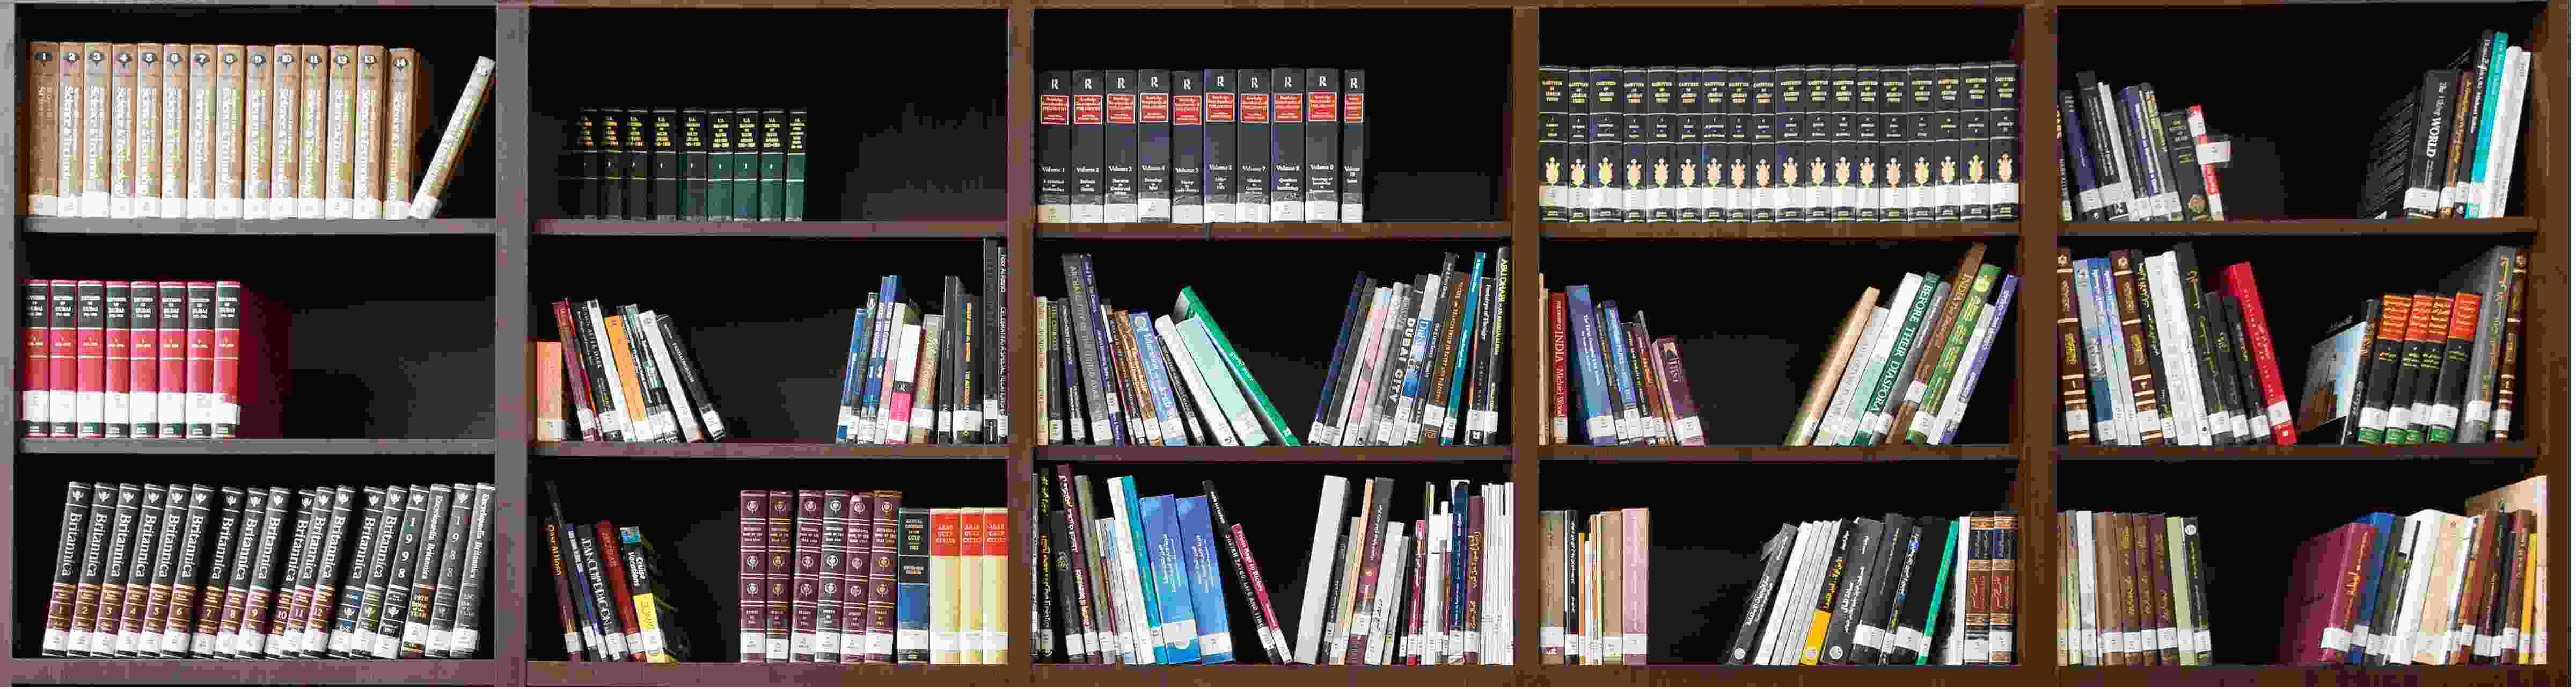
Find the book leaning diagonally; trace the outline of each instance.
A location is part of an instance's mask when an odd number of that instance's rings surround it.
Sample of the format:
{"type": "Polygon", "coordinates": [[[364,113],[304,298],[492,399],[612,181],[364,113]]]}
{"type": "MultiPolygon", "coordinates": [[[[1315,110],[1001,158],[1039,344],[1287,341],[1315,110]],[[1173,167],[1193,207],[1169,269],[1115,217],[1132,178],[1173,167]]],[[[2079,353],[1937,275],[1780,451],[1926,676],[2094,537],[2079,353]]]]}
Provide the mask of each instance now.
{"type": "Polygon", "coordinates": [[[486,101],[495,62],[490,57],[478,57],[475,66],[442,134],[411,205],[411,218],[425,220],[435,216],[446,184],[453,174],[457,159],[486,101]]]}

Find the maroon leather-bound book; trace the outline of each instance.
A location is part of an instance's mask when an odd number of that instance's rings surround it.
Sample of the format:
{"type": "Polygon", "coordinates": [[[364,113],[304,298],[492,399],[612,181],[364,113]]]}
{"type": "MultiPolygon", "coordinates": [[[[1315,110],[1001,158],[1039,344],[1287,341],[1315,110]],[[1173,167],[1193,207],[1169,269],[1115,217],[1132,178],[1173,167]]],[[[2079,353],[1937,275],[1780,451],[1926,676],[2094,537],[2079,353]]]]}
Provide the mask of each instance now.
{"type": "Polygon", "coordinates": [[[48,332],[51,340],[49,351],[58,355],[49,358],[48,387],[50,437],[66,438],[77,437],[76,423],[79,339],[78,335],[77,282],[72,280],[51,280],[49,293],[50,311],[48,332]]]}
{"type": "Polygon", "coordinates": [[[2346,524],[2313,540],[2314,551],[2302,553],[2308,557],[2300,589],[2301,602],[2294,606],[2289,637],[2284,639],[2283,662],[2295,664],[2341,664],[2350,643],[2348,632],[2369,546],[2377,536],[2375,528],[2367,524],[2346,524]]]}
{"type": "Polygon", "coordinates": [[[847,562],[845,556],[846,521],[849,496],[848,490],[830,489],[822,491],[823,501],[818,538],[821,564],[818,576],[820,586],[815,598],[815,631],[813,651],[814,663],[840,663],[841,621],[841,591],[846,580],[847,562]]]}
{"type": "Polygon", "coordinates": [[[893,663],[895,628],[897,571],[895,566],[900,530],[899,514],[901,495],[899,491],[879,490],[873,492],[875,523],[870,549],[869,585],[870,591],[869,632],[866,662],[877,664],[893,663]]]}
{"type": "Polygon", "coordinates": [[[738,547],[740,568],[737,586],[739,593],[739,625],[738,662],[761,662],[765,661],[766,639],[765,625],[766,615],[765,583],[767,536],[767,490],[742,490],[740,494],[741,510],[738,515],[740,542],[738,547]]]}
{"type": "Polygon", "coordinates": [[[130,351],[132,330],[130,282],[122,281],[104,281],[104,310],[105,316],[103,390],[106,414],[103,418],[103,434],[108,438],[127,438],[130,434],[130,351]]]}
{"type": "Polygon", "coordinates": [[[766,585],[764,631],[765,649],[764,658],[766,662],[792,662],[792,616],[794,599],[790,587],[795,571],[791,563],[794,539],[793,523],[796,499],[792,491],[772,490],[768,492],[766,566],[763,576],[766,585]]]}
{"type": "Polygon", "coordinates": [[[857,664],[865,661],[871,593],[869,575],[873,558],[870,551],[874,532],[874,497],[870,491],[835,491],[846,496],[846,508],[839,545],[841,561],[840,602],[840,635],[837,652],[841,664],[857,664]]]}
{"type": "MultiPolygon", "coordinates": [[[[564,345],[565,357],[562,374],[567,382],[574,409],[573,419],[582,440],[597,441],[601,439],[585,363],[590,351],[583,345],[573,319],[571,303],[567,300],[559,300],[551,304],[560,340],[564,345]]],[[[539,375],[556,375],[542,367],[542,361],[539,375]]]]}
{"type": "MultiPolygon", "coordinates": [[[[51,388],[49,382],[51,369],[50,280],[30,279],[23,282],[25,308],[24,312],[20,402],[20,413],[24,437],[43,438],[52,435],[49,417],[51,388]]],[[[63,639],[58,638],[49,640],[45,650],[60,652],[63,639]]],[[[85,499],[88,492],[84,484],[76,484],[75,490],[85,499]]],[[[77,567],[77,557],[70,566],[77,567]]]]}
{"type": "Polygon", "coordinates": [[[795,498],[793,554],[793,573],[792,642],[793,662],[814,662],[817,609],[821,574],[821,532],[823,528],[823,490],[799,490],[794,493],[795,498]]]}
{"type": "Polygon", "coordinates": [[[157,353],[154,359],[158,369],[155,421],[159,429],[156,437],[166,439],[188,438],[187,395],[189,336],[188,338],[187,284],[179,281],[158,282],[157,353]]]}
{"type": "MultiPolygon", "coordinates": [[[[639,639],[642,632],[625,569],[624,557],[620,554],[616,528],[611,522],[601,521],[594,525],[601,561],[622,632],[628,639],[639,639]]],[[[631,644],[627,650],[627,661],[644,662],[648,656],[640,644],[631,644]]]]}

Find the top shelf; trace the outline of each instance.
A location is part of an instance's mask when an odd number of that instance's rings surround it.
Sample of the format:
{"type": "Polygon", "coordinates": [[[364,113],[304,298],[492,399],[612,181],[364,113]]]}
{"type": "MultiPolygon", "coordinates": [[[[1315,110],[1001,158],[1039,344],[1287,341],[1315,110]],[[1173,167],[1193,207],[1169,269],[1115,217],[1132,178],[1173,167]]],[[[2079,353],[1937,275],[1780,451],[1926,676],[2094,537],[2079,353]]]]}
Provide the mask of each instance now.
{"type": "Polygon", "coordinates": [[[500,223],[494,218],[437,218],[426,220],[287,219],[283,220],[201,219],[127,219],[20,216],[20,224],[28,233],[43,234],[157,235],[259,235],[282,236],[343,235],[370,236],[441,235],[491,235],[496,233],[500,223]]]}

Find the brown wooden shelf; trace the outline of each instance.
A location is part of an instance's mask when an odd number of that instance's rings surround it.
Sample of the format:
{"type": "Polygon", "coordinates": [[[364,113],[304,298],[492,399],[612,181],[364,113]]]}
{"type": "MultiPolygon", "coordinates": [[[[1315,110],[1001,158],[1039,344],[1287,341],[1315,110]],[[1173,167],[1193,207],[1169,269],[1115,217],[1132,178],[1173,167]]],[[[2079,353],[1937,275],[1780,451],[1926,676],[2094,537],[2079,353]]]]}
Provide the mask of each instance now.
{"type": "Polygon", "coordinates": [[[711,686],[724,687],[977,686],[1026,685],[1031,673],[1026,665],[925,665],[703,662],[670,663],[533,661],[526,664],[525,686],[711,686]]]}
{"type": "Polygon", "coordinates": [[[255,661],[152,659],[81,659],[21,658],[1,661],[7,684],[126,685],[167,686],[194,685],[379,685],[508,686],[517,684],[518,668],[502,660],[425,660],[343,661],[267,660],[255,661]]]}
{"type": "Polygon", "coordinates": [[[44,234],[158,235],[247,235],[292,236],[344,235],[365,236],[448,235],[493,235],[502,225],[494,218],[435,218],[428,220],[285,219],[280,220],[202,219],[132,219],[20,216],[20,222],[27,232],[44,234]]]}
{"type": "Polygon", "coordinates": [[[2498,666],[2313,667],[2280,665],[2216,665],[2197,667],[2054,667],[2052,686],[2223,686],[2304,687],[2483,686],[2487,687],[2566,686],[2570,676],[2562,666],[2498,666]]]}
{"type": "Polygon", "coordinates": [[[1655,463],[1856,463],[1904,461],[1969,460],[2018,460],[2019,446],[2008,444],[1967,444],[1963,445],[1896,445],[1873,447],[1831,447],[1752,445],[1718,445],[1701,447],[1552,445],[1539,448],[1540,459],[1551,462],[1574,461],[1655,463]]]}
{"type": "Polygon", "coordinates": [[[205,439],[42,439],[28,438],[19,440],[19,451],[28,454],[137,454],[160,455],[372,455],[395,456],[447,455],[488,455],[499,451],[499,442],[488,439],[205,439]]]}
{"type": "Polygon", "coordinates": [[[1491,220],[1487,222],[1378,222],[1356,223],[1240,223],[1218,224],[1110,223],[1095,224],[1042,223],[1037,226],[1036,239],[1286,239],[1292,240],[1347,239],[1507,239],[1511,236],[1511,223],[1491,220]]]}
{"type": "Polygon", "coordinates": [[[1186,463],[1209,462],[1340,463],[1390,462],[1395,463],[1446,463],[1480,461],[1511,461],[1514,451],[1511,446],[1375,447],[1298,446],[1222,447],[1189,446],[1183,447],[1056,445],[1034,447],[1037,460],[1066,462],[1163,462],[1186,463]]]}
{"type": "Polygon", "coordinates": [[[2063,460],[2144,459],[2184,460],[2189,459],[2291,459],[2314,460],[2357,459],[2472,459],[2485,458],[2530,460],[2537,456],[2537,446],[2524,442],[2491,443],[2400,445],[2258,445],[2213,447],[2179,446],[2149,447],[2086,445],[2077,446],[2059,445],[2053,451],[2063,460]]]}
{"type": "Polygon", "coordinates": [[[567,442],[535,442],[531,449],[532,456],[555,457],[657,459],[687,458],[706,459],[785,459],[808,458],[857,459],[999,459],[1009,456],[1009,445],[904,445],[888,446],[809,442],[729,441],[724,442],[656,443],[571,441],[567,442]]]}
{"type": "Polygon", "coordinates": [[[1809,685],[1900,686],[2043,686],[2051,684],[2046,667],[2020,666],[1753,666],[1706,663],[1672,663],[1637,666],[1541,666],[1534,673],[1543,685],[1578,686],[1804,686],[1809,685]]]}
{"type": "Polygon", "coordinates": [[[1869,223],[1853,222],[1775,223],[1544,223],[1538,226],[1543,239],[1835,239],[1938,240],[1985,237],[2012,237],[2022,233],[2022,224],[2017,222],[1939,223],[1869,223]]]}
{"type": "Polygon", "coordinates": [[[2340,219],[2235,220],[2205,223],[2134,223],[2088,222],[2062,223],[2058,230],[2061,234],[2079,236],[2154,236],[2158,237],[2300,235],[2324,234],[2393,235],[2431,235],[2454,234],[2480,235],[2537,233],[2543,223],[2527,216],[2490,219],[2376,220],[2340,219]]]}
{"type": "Polygon", "coordinates": [[[544,235],[621,236],[702,236],[800,238],[975,239],[1004,237],[1008,228],[1004,220],[997,218],[990,220],[917,221],[686,222],[562,219],[543,219],[536,222],[534,233],[544,235]]]}
{"type": "Polygon", "coordinates": [[[1096,686],[1119,687],[1160,686],[1272,687],[1357,686],[1364,687],[1499,686],[1528,684],[1531,675],[1515,667],[1478,665],[1397,666],[1278,665],[1237,663],[1212,665],[1131,666],[1107,665],[1035,664],[1033,678],[1037,686],[1096,686]]]}

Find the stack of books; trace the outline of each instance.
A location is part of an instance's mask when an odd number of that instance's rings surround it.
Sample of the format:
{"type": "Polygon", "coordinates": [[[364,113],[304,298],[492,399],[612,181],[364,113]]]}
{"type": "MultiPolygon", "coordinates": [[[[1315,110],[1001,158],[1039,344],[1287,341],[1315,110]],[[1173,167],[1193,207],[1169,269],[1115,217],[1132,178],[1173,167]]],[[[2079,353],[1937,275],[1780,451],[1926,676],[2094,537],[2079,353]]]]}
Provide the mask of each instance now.
{"type": "Polygon", "coordinates": [[[1945,222],[2010,221],[2019,218],[2018,65],[2009,62],[1902,66],[1823,65],[1768,67],[1540,66],[1541,222],[1945,222]]]}
{"type": "Polygon", "coordinates": [[[1890,513],[1881,519],[1861,518],[1783,525],[1764,547],[1762,578],[1728,649],[1727,663],[1763,665],[2007,665],[2015,663],[2013,632],[2016,518],[2012,512],[1986,512],[1957,517],[1911,517],[1890,513]]]}
{"type": "MultiPolygon", "coordinates": [[[[272,371],[262,371],[278,343],[244,335],[273,330],[273,326],[245,330],[245,294],[239,281],[122,281],[26,279],[19,411],[25,438],[224,439],[272,435],[276,400],[266,398],[275,386],[264,384],[244,385],[244,361],[251,362],[253,380],[268,380],[272,371]],[[248,433],[244,434],[244,405],[255,402],[265,407],[248,433]]],[[[250,308],[254,319],[278,313],[275,309],[250,308]]]]}
{"type": "Polygon", "coordinates": [[[981,294],[966,291],[967,284],[955,276],[946,277],[941,288],[939,313],[927,313],[903,294],[901,276],[883,276],[855,318],[839,401],[838,442],[882,445],[1006,443],[1009,439],[1008,399],[1007,314],[1002,295],[1008,294],[1007,252],[996,240],[985,240],[981,250],[981,294]]]}
{"type": "Polygon", "coordinates": [[[535,342],[537,441],[575,440],[648,442],[722,441],[730,434],[708,395],[694,358],[670,316],[630,305],[605,310],[597,299],[579,303],[566,300],[552,303],[561,342],[535,342]],[[568,407],[572,413],[569,427],[563,414],[568,407]]]}
{"type": "Polygon", "coordinates": [[[1047,71],[1040,74],[1038,146],[1039,219],[1048,223],[1164,223],[1361,222],[1365,212],[1366,154],[1365,71],[1322,67],[1254,69],[1135,69],[1047,71]]]}
{"type": "Polygon", "coordinates": [[[2547,580],[2545,478],[2534,478],[2469,501],[2466,516],[2427,509],[2403,517],[2376,512],[2306,541],[2292,561],[2293,571],[2280,649],[2280,661],[2295,664],[2406,665],[2530,664],[2545,661],[2546,596],[2540,592],[2547,580]]]}
{"type": "Polygon", "coordinates": [[[2524,104],[2529,97],[2531,51],[2511,44],[2504,32],[2483,32],[2476,45],[2446,68],[2425,71],[2419,84],[2389,106],[2371,143],[2371,159],[2356,217],[2372,219],[2502,218],[2516,169],[2512,164],[2517,150],[2524,104]]]}
{"type": "Polygon", "coordinates": [[[1839,326],[1831,354],[1820,365],[1784,444],[1791,446],[1880,446],[1897,439],[1909,444],[1949,444],[1953,439],[1995,342],[2004,335],[2002,325],[2018,283],[2017,275],[2002,275],[2000,266],[1981,263],[1987,247],[1975,242],[1950,276],[1906,274],[1886,306],[1880,306],[1877,287],[1867,288],[1839,326]]]}
{"type": "Polygon", "coordinates": [[[1692,396],[1675,337],[1652,338],[1640,310],[1623,323],[1617,300],[1594,301],[1588,285],[1574,285],[1550,295],[1552,428],[1541,440],[1565,444],[1706,446],[1697,403],[1692,396]],[[1584,419],[1580,442],[1571,435],[1570,415],[1584,419]],[[1568,354],[1573,357],[1569,373],[1568,354]]]}
{"type": "Polygon", "coordinates": [[[1541,516],[1543,560],[1541,652],[1543,665],[1645,665],[1652,654],[1648,644],[1650,572],[1649,563],[1649,511],[1642,507],[1601,512],[1585,518],[1578,529],[1578,510],[1544,511],[1541,516]]]}
{"type": "Polygon", "coordinates": [[[480,56],[443,132],[430,136],[427,65],[414,49],[360,46],[33,42],[28,43],[27,202],[30,215],[97,218],[330,219],[430,219],[484,103],[494,62],[480,56]],[[418,147],[435,142],[429,157],[418,147]]]}
{"type": "Polygon", "coordinates": [[[2058,665],[2100,666],[2115,665],[2208,665],[2216,662],[2210,629],[2210,606],[2201,545],[2200,517],[2082,511],[2066,511],[2059,513],[2057,544],[2068,556],[2058,558],[2059,608],[2058,665]]]}
{"type": "Polygon", "coordinates": [[[41,648],[45,657],[235,659],[468,659],[476,656],[496,497],[493,484],[368,487],[265,488],[71,482],[68,487],[41,648]]]}
{"type": "Polygon", "coordinates": [[[2098,81],[2094,71],[2076,73],[2077,89],[2057,93],[2062,220],[2096,222],[2207,222],[2228,220],[2221,199],[2219,171],[2228,167],[2231,149],[2226,136],[2212,133],[2200,105],[2162,111],[2152,84],[2140,84],[2116,89],[2098,81]]]}
{"type": "Polygon", "coordinates": [[[584,219],[679,221],[804,221],[807,189],[807,109],[582,108],[559,171],[574,213],[584,219]]]}

